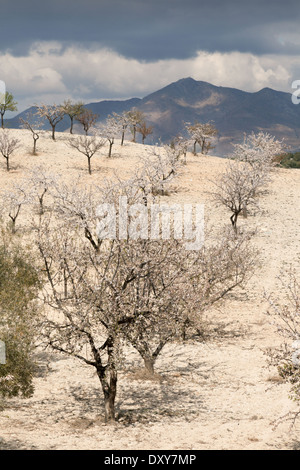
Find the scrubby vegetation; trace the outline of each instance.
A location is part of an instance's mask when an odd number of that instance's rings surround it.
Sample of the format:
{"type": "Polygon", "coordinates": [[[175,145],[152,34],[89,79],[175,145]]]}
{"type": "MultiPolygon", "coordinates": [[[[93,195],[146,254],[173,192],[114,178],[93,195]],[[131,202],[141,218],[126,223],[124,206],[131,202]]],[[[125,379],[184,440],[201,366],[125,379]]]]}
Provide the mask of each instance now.
{"type": "Polygon", "coordinates": [[[34,326],[37,322],[39,311],[36,301],[41,282],[38,270],[33,264],[32,253],[24,249],[16,240],[12,240],[8,232],[2,231],[0,242],[0,337],[6,347],[6,363],[0,366],[0,395],[7,397],[20,395],[26,397],[30,396],[33,392],[32,382],[34,370],[33,352],[37,331],[34,326]]]}
{"type": "Polygon", "coordinates": [[[279,156],[277,160],[280,166],[286,168],[300,168],[300,152],[296,152],[294,153],[290,153],[284,154],[279,156]]]}

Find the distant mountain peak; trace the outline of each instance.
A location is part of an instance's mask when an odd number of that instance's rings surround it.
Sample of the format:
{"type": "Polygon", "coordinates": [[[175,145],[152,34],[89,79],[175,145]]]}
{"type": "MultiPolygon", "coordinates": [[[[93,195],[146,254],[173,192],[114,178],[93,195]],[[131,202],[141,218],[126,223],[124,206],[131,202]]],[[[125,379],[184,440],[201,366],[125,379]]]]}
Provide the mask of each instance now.
{"type": "Polygon", "coordinates": [[[180,79],[176,82],[174,83],[190,83],[197,82],[196,80],[191,77],[188,77],[180,79]]]}
{"type": "MultiPolygon", "coordinates": [[[[144,113],[147,123],[153,127],[153,134],[148,138],[146,143],[155,143],[159,141],[166,143],[170,142],[176,135],[185,135],[185,122],[206,122],[213,121],[219,133],[215,144],[214,155],[225,156],[232,153],[232,143],[236,143],[242,140],[244,133],[248,133],[261,131],[269,133],[280,139],[284,138],[292,150],[300,148],[300,106],[295,106],[291,100],[291,94],[266,87],[257,92],[247,92],[234,88],[219,86],[203,81],[198,81],[191,77],[186,77],[170,84],[142,98],[133,98],[121,101],[117,100],[105,100],[85,105],[99,116],[99,121],[103,121],[114,112],[118,114],[135,107],[144,113]]],[[[22,117],[22,113],[14,118],[5,120],[8,127],[20,127],[19,117],[22,117]]],[[[69,120],[65,117],[57,130],[68,131],[69,120]]]]}

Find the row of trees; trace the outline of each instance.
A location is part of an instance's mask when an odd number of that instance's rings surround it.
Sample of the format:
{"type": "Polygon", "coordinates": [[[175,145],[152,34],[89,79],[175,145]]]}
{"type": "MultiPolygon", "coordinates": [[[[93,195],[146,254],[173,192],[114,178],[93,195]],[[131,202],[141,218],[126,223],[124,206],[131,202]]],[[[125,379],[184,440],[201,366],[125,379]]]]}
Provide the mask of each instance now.
{"type": "MultiPolygon", "coordinates": [[[[33,134],[35,144],[38,137],[38,130],[42,128],[43,122],[38,121],[35,116],[43,121],[47,121],[51,128],[52,132],[52,139],[55,140],[55,132],[57,124],[63,120],[64,116],[68,116],[70,120],[70,134],[73,134],[74,121],[78,121],[82,125],[85,135],[88,135],[89,131],[93,128],[98,120],[99,116],[91,110],[86,108],[83,102],[79,101],[74,103],[69,99],[62,104],[45,105],[47,104],[36,105],[36,113],[28,115],[26,119],[21,118],[21,122],[23,127],[31,131],[33,134]]],[[[113,113],[107,120],[106,126],[113,132],[115,138],[117,133],[122,135],[121,145],[123,145],[126,128],[130,128],[133,136],[132,141],[136,143],[136,134],[141,133],[143,145],[147,136],[153,133],[153,126],[147,126],[146,119],[144,113],[133,107],[132,109],[121,114],[113,113]]],[[[6,92],[0,103],[1,127],[4,128],[4,114],[8,111],[12,112],[17,110],[17,103],[11,93],[6,92]]]]}
{"type": "MultiPolygon", "coordinates": [[[[92,173],[91,158],[102,149],[107,142],[109,143],[108,157],[111,157],[114,143],[116,137],[121,135],[121,146],[124,142],[124,136],[127,126],[132,122],[132,113],[127,112],[119,116],[115,113],[107,118],[105,122],[94,126],[92,136],[85,135],[81,136],[72,136],[67,140],[67,144],[72,148],[76,149],[87,158],[89,175],[92,173]]],[[[204,152],[208,151],[209,143],[208,139],[210,134],[206,129],[206,126],[201,124],[194,124],[193,129],[197,128],[197,136],[193,130],[190,137],[177,136],[170,144],[162,146],[173,160],[179,160],[182,155],[185,163],[188,150],[192,144],[195,152],[196,143],[201,143],[201,147],[204,152]]],[[[5,159],[7,172],[10,170],[10,157],[20,146],[20,140],[11,136],[7,130],[2,129],[0,133],[0,152],[5,159]]],[[[23,127],[31,132],[33,139],[33,154],[36,155],[37,151],[37,142],[40,136],[40,129],[32,124],[32,115],[25,119],[21,119],[23,127]]],[[[136,119],[140,111],[133,111],[136,119]]],[[[140,130],[139,125],[135,129],[140,130]]],[[[52,122],[55,130],[54,121],[50,121],[52,122]]]]}
{"type": "MultiPolygon", "coordinates": [[[[74,103],[69,99],[60,104],[46,105],[47,104],[36,105],[36,114],[27,115],[26,119],[21,118],[22,126],[32,132],[34,143],[33,153],[35,154],[36,150],[36,144],[39,137],[39,132],[45,120],[50,125],[52,133],[52,139],[55,140],[55,132],[57,124],[67,115],[70,120],[70,134],[73,134],[74,121],[78,121],[82,125],[85,135],[88,135],[89,131],[93,129],[98,120],[99,116],[91,110],[86,108],[82,100],[74,103]]],[[[141,134],[143,145],[146,138],[153,133],[153,126],[147,125],[145,114],[136,108],[133,108],[120,114],[114,113],[108,117],[105,124],[101,126],[110,136],[110,142],[114,143],[112,140],[121,134],[121,145],[123,145],[126,130],[130,129],[132,136],[132,141],[136,143],[136,133],[141,134]]],[[[193,152],[195,156],[197,152],[196,148],[198,144],[203,155],[213,148],[211,141],[218,133],[212,122],[202,123],[184,123],[184,130],[188,137],[186,139],[186,145],[193,146],[193,152]]],[[[0,103],[1,127],[4,128],[4,114],[8,111],[12,112],[17,110],[17,103],[10,92],[6,92],[0,103]]]]}

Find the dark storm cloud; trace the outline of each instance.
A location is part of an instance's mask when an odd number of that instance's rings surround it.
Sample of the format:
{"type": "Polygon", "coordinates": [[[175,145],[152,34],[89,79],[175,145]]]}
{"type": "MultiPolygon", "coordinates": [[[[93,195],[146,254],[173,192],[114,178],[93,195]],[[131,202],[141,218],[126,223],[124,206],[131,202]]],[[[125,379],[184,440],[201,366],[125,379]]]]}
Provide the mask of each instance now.
{"type": "Polygon", "coordinates": [[[14,55],[23,54],[28,51],[31,43],[37,41],[57,40],[66,44],[79,43],[85,47],[93,47],[97,45],[110,48],[125,56],[147,61],[170,58],[188,58],[196,54],[197,50],[216,51],[224,52],[235,50],[257,54],[277,53],[290,54],[299,51],[299,44],[284,37],[298,32],[300,11],[298,0],[275,1],[207,0],[84,0],[54,0],[47,2],[35,0],[1,0],[0,10],[1,20],[1,50],[10,50],[14,55]]]}

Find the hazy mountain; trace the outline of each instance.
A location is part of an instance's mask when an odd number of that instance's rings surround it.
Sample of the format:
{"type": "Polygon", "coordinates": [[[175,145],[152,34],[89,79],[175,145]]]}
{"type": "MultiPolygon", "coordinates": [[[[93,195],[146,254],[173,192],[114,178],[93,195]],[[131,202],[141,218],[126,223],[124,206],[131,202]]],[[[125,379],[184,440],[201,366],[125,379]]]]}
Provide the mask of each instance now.
{"type": "MultiPolygon", "coordinates": [[[[286,142],[294,149],[300,149],[300,106],[294,105],[291,100],[291,94],[266,88],[254,93],[245,92],[234,88],[220,87],[201,81],[197,81],[191,78],[185,78],[169,85],[141,99],[137,98],[121,101],[102,101],[85,105],[99,116],[99,120],[105,120],[107,116],[113,112],[120,113],[135,106],[146,114],[147,123],[154,126],[154,133],[146,139],[146,143],[167,142],[179,133],[183,133],[185,122],[202,122],[213,121],[219,133],[214,152],[217,155],[226,155],[232,151],[232,143],[240,141],[243,137],[243,133],[262,130],[270,133],[278,138],[285,138],[286,142]]],[[[19,127],[18,118],[25,115],[28,109],[14,118],[6,121],[9,127],[19,127]]],[[[66,117],[58,126],[57,130],[63,131],[68,129],[70,120],[66,117]]]]}
{"type": "Polygon", "coordinates": [[[232,143],[237,142],[243,138],[243,133],[262,130],[270,133],[278,138],[283,138],[294,148],[300,148],[300,106],[294,105],[291,100],[291,94],[273,90],[269,88],[265,88],[255,93],[249,93],[234,88],[218,87],[205,82],[198,81],[188,78],[171,84],[164,88],[146,97],[140,102],[139,107],[146,114],[149,121],[154,125],[156,130],[155,137],[160,135],[164,141],[181,132],[185,122],[206,122],[212,120],[219,133],[215,154],[226,154],[232,151],[232,143]]]}

